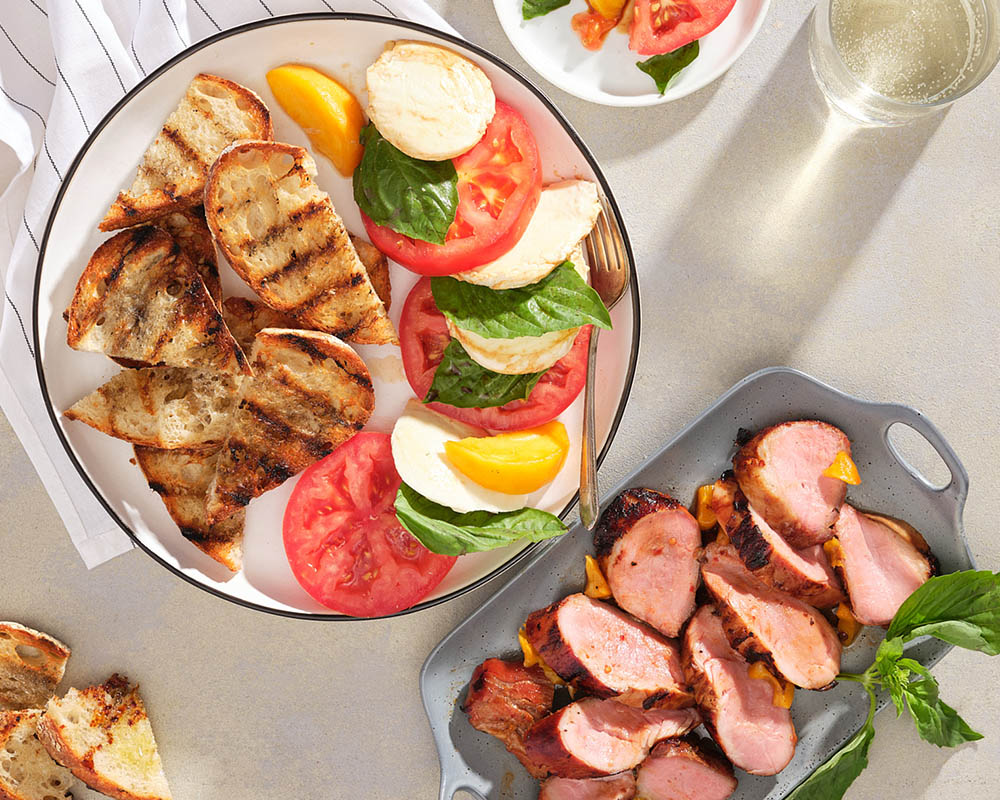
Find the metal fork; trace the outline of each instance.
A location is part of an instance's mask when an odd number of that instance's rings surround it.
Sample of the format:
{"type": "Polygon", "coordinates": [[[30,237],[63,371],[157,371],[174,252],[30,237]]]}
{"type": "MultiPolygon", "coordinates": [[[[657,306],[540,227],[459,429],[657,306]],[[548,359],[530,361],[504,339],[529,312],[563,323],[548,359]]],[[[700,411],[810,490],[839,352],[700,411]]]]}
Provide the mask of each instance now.
{"type": "MultiPolygon", "coordinates": [[[[589,265],[590,283],[610,311],[627,291],[629,279],[628,261],[622,233],[606,199],[600,196],[602,211],[592,231],[585,240],[589,265]]],[[[595,327],[592,331],[589,346],[585,393],[580,485],[580,518],[587,529],[592,530],[598,521],[599,497],[596,470],[596,439],[594,387],[599,329],[595,327]]]]}

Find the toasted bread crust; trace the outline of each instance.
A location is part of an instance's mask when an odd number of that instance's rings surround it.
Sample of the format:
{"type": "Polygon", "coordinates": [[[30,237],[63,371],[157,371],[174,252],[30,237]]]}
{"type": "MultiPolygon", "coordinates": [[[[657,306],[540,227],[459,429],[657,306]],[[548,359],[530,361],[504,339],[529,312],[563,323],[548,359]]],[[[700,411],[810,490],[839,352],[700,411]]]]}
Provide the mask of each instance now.
{"type": "Polygon", "coordinates": [[[168,212],[200,205],[208,169],[224,145],[241,138],[268,139],[273,137],[272,121],[267,107],[256,93],[230,80],[202,72],[193,79],[179,105],[170,116],[144,156],[135,181],[130,189],[119,194],[99,226],[101,231],[109,231],[150,221],[168,212]],[[244,130],[232,130],[199,100],[199,95],[229,96],[244,115],[244,130]],[[222,139],[222,146],[217,146],[218,142],[204,142],[190,136],[185,123],[189,114],[205,119],[222,139]],[[155,167],[166,150],[172,153],[172,174],[164,174],[155,167]],[[162,186],[145,187],[140,180],[149,176],[161,179],[162,186]]]}
{"type": "Polygon", "coordinates": [[[0,709],[12,709],[16,710],[43,705],[50,698],[64,675],[66,662],[71,654],[70,648],[53,637],[14,622],[0,621],[0,709]],[[17,651],[18,647],[34,648],[39,654],[34,657],[22,657],[17,651]]]}
{"type": "Polygon", "coordinates": [[[0,800],[37,800],[40,789],[48,800],[71,800],[72,796],[67,794],[73,777],[60,765],[51,760],[36,738],[38,721],[42,713],[41,709],[27,709],[15,711],[0,711],[0,800]],[[9,757],[5,767],[2,763],[9,757]]]}
{"type": "Polygon", "coordinates": [[[202,277],[211,296],[217,307],[222,305],[222,292],[214,243],[206,221],[203,206],[200,205],[192,208],[178,208],[156,219],[154,224],[170,233],[194,265],[202,277]]]}

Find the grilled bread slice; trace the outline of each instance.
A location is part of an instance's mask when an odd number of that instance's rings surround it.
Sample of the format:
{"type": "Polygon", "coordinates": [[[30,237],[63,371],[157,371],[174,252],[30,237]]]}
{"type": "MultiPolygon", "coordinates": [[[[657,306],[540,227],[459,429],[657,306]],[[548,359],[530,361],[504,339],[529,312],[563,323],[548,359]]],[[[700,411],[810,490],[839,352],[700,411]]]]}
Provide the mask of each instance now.
{"type": "Polygon", "coordinates": [[[38,723],[37,734],[39,740],[52,757],[90,787],[117,800],[170,800],[171,796],[151,726],[137,686],[130,686],[126,677],[114,674],[105,683],[80,690],[70,689],[64,698],[51,698],[38,723]]]}
{"type": "Polygon", "coordinates": [[[242,566],[242,551],[245,513],[242,509],[216,525],[209,525],[206,518],[207,491],[215,472],[221,446],[211,451],[188,449],[166,450],[141,446],[134,446],[136,461],[152,490],[159,494],[171,517],[185,538],[209,556],[234,572],[238,572],[242,566]]]}
{"type": "Polygon", "coordinates": [[[203,278],[210,295],[217,306],[221,306],[222,298],[221,283],[218,270],[216,250],[205,217],[203,205],[192,208],[180,208],[156,219],[155,224],[170,233],[203,278]]]}
{"type": "Polygon", "coordinates": [[[231,372],[249,372],[246,357],[229,332],[200,275],[171,236],[157,227],[146,225],[122,231],[101,245],[92,256],[78,282],[72,302],[67,312],[67,343],[74,349],[99,352],[152,365],[205,368],[231,372]]]}
{"type": "Polygon", "coordinates": [[[387,257],[372,244],[350,233],[350,239],[368,275],[370,281],[376,293],[383,304],[387,313],[390,309],[391,301],[391,284],[387,257]]]}
{"type": "Polygon", "coordinates": [[[68,791],[73,782],[73,775],[50,757],[36,737],[37,722],[42,713],[38,708],[28,710],[0,712],[0,800],[72,800],[68,791]]]}
{"type": "Polygon", "coordinates": [[[246,506],[250,500],[275,487],[329,453],[364,427],[375,405],[372,384],[367,367],[350,346],[325,333],[314,331],[265,329],[257,335],[251,358],[255,376],[242,383],[241,398],[209,492],[207,520],[214,525],[246,506]]]}
{"type": "Polygon", "coordinates": [[[238,392],[238,378],[229,373],[171,367],[153,367],[124,370],[93,392],[80,400],[63,413],[67,418],[83,422],[106,434],[135,444],[164,449],[189,448],[202,449],[218,449],[227,435],[238,392]]]}
{"type": "Polygon", "coordinates": [[[99,226],[105,232],[149,221],[171,211],[200,204],[209,168],[224,148],[240,139],[270,139],[274,135],[270,115],[262,100],[252,91],[224,78],[202,73],[193,79],[179,105],[168,117],[162,129],[144,155],[133,184],[127,191],[119,194],[99,226]]]}
{"type": "Polygon", "coordinates": [[[311,156],[301,147],[273,142],[240,142],[226,149],[211,168],[205,195],[206,218],[214,237],[234,269],[271,308],[293,314],[303,327],[320,330],[355,343],[378,344],[399,342],[393,326],[328,195],[315,184],[316,165],[311,156]]]}
{"type": "Polygon", "coordinates": [[[64,674],[65,666],[71,651],[65,644],[48,635],[13,622],[0,622],[0,708],[17,710],[34,707],[41,707],[54,693],[64,674]]]}
{"type": "Polygon", "coordinates": [[[266,328],[287,329],[297,328],[299,324],[292,316],[273,309],[263,303],[242,297],[227,297],[223,303],[222,312],[225,321],[234,337],[246,353],[251,353],[257,333],[266,328]]]}

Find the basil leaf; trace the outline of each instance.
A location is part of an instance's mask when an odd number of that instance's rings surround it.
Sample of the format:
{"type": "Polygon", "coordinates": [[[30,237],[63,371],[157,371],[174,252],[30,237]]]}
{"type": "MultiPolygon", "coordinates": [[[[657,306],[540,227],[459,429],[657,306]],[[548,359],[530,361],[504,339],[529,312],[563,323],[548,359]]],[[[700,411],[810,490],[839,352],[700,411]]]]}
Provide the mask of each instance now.
{"type": "Polygon", "coordinates": [[[565,6],[569,4],[570,0],[523,0],[522,11],[522,16],[525,21],[536,17],[545,15],[552,11],[565,6]]]}
{"type": "Polygon", "coordinates": [[[875,667],[880,677],[883,688],[889,692],[892,701],[897,711],[897,717],[903,713],[905,706],[903,691],[903,684],[909,679],[909,671],[901,670],[899,663],[903,653],[903,644],[901,638],[884,639],[876,653],[875,667]]]}
{"type": "Polygon", "coordinates": [[[833,757],[816,770],[788,796],[785,800],[840,800],[853,782],[868,765],[868,751],[874,735],[872,706],[865,724],[833,757]]]}
{"type": "Polygon", "coordinates": [[[656,55],[642,62],[636,62],[636,66],[642,71],[650,75],[655,82],[659,92],[662,96],[673,77],[692,62],[699,55],[699,44],[697,40],[664,54],[656,55]]]}
{"type": "Polygon", "coordinates": [[[585,282],[570,262],[565,261],[537,283],[514,289],[496,290],[448,277],[431,278],[431,287],[437,308],[458,327],[491,339],[507,339],[528,336],[538,336],[551,332],[567,330],[589,324],[608,329],[612,327],[609,313],[596,291],[585,282]]]}
{"type": "Polygon", "coordinates": [[[965,742],[983,739],[982,735],[972,730],[964,720],[950,707],[938,698],[938,683],[931,675],[921,668],[927,677],[903,684],[903,693],[906,699],[907,706],[921,738],[940,747],[954,747],[965,742]]]}
{"type": "Polygon", "coordinates": [[[511,401],[527,399],[545,371],[518,375],[496,373],[481,366],[470,357],[459,341],[451,339],[437,368],[430,388],[423,399],[423,403],[438,402],[460,408],[485,408],[502,406],[511,401]]]}
{"type": "Polygon", "coordinates": [[[431,552],[447,555],[459,555],[502,547],[522,539],[538,541],[558,536],[566,532],[567,527],[558,517],[538,509],[526,508],[510,512],[494,513],[483,511],[460,513],[432,501],[421,495],[403,482],[397,493],[395,504],[396,515],[401,524],[431,552]]]}
{"type": "Polygon", "coordinates": [[[458,201],[456,169],[451,161],[423,161],[408,156],[382,137],[372,124],[361,130],[361,141],[365,148],[362,159],[353,176],[354,199],[362,211],[377,224],[389,227],[396,232],[416,239],[444,245],[447,233],[456,216],[458,201]]]}
{"type": "Polygon", "coordinates": [[[1000,573],[969,570],[932,578],[911,594],[898,610],[889,627],[887,638],[900,637],[904,642],[923,635],[930,635],[954,645],[992,655],[1000,655],[1000,573]]]}

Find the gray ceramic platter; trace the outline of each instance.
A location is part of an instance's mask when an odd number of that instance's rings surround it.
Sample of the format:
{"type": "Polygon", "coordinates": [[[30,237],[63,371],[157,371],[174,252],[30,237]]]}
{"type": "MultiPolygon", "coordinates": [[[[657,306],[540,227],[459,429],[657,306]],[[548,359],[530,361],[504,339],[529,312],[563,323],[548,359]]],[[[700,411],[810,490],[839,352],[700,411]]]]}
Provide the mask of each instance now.
{"type": "MultiPolygon", "coordinates": [[[[848,498],[855,505],[907,520],[924,534],[946,573],[974,567],[961,526],[969,479],[957,456],[932,423],[919,412],[905,405],[874,403],[849,396],[793,369],[769,368],[748,376],[725,394],[614,489],[604,494],[605,503],[627,487],[645,486],[664,491],[688,503],[699,485],[713,480],[730,465],[738,428],[754,430],[786,420],[815,417],[841,427],[852,440],[852,453],[862,475],[862,484],[849,489],[848,498]],[[900,422],[926,438],[951,473],[946,486],[934,486],[905,462],[888,437],[890,427],[900,422]]],[[[449,634],[430,654],[421,673],[421,693],[441,760],[441,799],[448,800],[461,788],[484,800],[535,800],[539,786],[499,741],[472,728],[459,707],[474,667],[490,656],[518,657],[517,631],[529,613],[584,587],[584,555],[593,552],[591,535],[579,525],[541,551],[476,612],[449,634]]],[[[867,698],[857,685],[842,683],[827,692],[797,691],[792,712],[799,739],[794,759],[782,773],[773,777],[750,776],[740,771],[736,800],[780,800],[821,764],[860,727],[867,712],[867,698]]],[[[870,628],[843,654],[844,671],[863,671],[872,661],[883,632],[870,628]]],[[[931,667],[951,648],[935,640],[916,641],[907,648],[908,654],[931,667]]]]}

